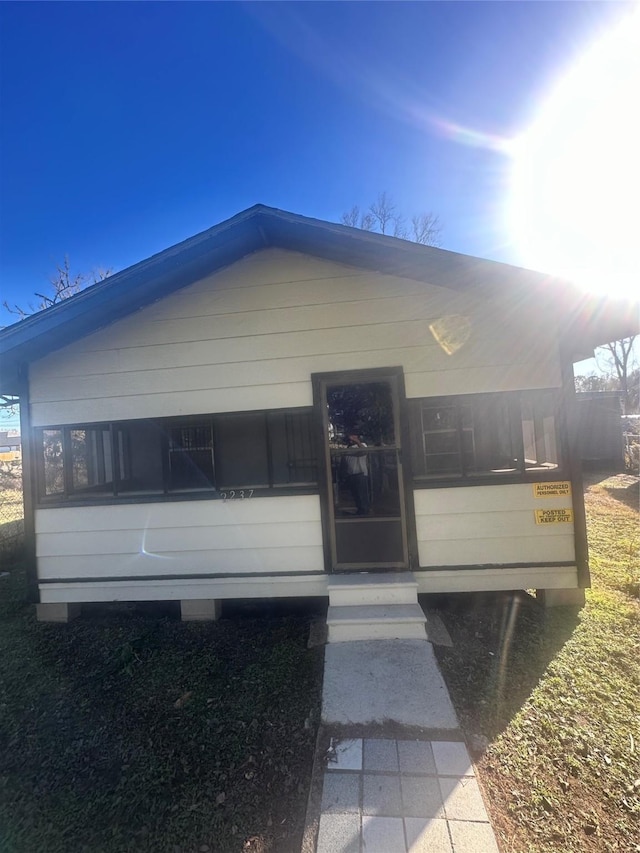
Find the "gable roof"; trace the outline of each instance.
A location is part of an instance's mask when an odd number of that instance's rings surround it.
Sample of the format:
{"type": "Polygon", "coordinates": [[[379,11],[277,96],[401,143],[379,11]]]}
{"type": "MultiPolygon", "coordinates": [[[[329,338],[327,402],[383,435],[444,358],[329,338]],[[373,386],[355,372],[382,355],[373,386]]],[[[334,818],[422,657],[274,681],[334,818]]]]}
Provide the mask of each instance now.
{"type": "Polygon", "coordinates": [[[258,204],[215,226],[91,286],[72,297],[0,331],[0,393],[19,394],[22,366],[89,334],[215,272],[256,251],[270,247],[291,250],[369,270],[412,279],[455,290],[472,290],[511,298],[533,288],[539,291],[542,305],[564,320],[569,352],[580,346],[584,358],[595,345],[633,334],[638,328],[638,305],[627,302],[586,296],[571,284],[537,272],[294,214],[258,204]]]}

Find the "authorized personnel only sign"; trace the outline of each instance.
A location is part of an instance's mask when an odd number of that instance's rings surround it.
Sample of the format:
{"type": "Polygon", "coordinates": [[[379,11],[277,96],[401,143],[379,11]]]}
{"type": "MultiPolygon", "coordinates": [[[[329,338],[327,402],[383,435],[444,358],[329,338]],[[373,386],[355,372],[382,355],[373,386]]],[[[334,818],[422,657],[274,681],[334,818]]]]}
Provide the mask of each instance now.
{"type": "Polygon", "coordinates": [[[569,496],[571,495],[571,483],[568,481],[563,481],[561,482],[553,482],[537,483],[533,484],[533,489],[534,497],[539,498],[569,496]]]}
{"type": "Polygon", "coordinates": [[[548,510],[534,510],[536,523],[537,524],[572,523],[574,519],[572,509],[550,509],[548,510]]]}

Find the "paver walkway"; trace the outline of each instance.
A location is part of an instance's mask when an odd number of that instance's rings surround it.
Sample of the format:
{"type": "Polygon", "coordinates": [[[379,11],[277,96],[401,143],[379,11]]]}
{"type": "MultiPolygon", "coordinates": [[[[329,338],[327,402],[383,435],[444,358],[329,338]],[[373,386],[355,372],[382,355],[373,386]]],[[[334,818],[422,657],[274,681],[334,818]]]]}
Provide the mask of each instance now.
{"type": "Polygon", "coordinates": [[[378,640],[329,644],[325,650],[322,722],[303,847],[305,853],[499,853],[495,838],[456,715],[430,643],[425,640],[378,640]]]}
{"type": "Polygon", "coordinates": [[[367,738],[356,738],[332,743],[324,777],[316,852],[319,853],[479,853],[499,853],[467,750],[463,742],[367,738]]]}

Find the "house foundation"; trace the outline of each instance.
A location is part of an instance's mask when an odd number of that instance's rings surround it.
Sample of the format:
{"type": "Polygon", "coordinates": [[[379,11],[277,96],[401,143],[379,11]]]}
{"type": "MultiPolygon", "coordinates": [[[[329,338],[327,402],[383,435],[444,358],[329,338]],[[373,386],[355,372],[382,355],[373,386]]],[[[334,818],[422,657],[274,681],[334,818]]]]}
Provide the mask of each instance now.
{"type": "Polygon", "coordinates": [[[563,588],[559,589],[536,589],[536,599],[546,608],[561,606],[582,607],[585,603],[585,590],[581,588],[563,588]]]}
{"type": "Polygon", "coordinates": [[[218,599],[196,599],[194,600],[181,600],[180,603],[182,621],[216,621],[220,618],[221,612],[221,601],[218,599]]]}
{"type": "Polygon", "coordinates": [[[81,604],[75,603],[38,603],[36,606],[36,617],[38,622],[47,622],[66,623],[74,619],[81,614],[81,604]]]}

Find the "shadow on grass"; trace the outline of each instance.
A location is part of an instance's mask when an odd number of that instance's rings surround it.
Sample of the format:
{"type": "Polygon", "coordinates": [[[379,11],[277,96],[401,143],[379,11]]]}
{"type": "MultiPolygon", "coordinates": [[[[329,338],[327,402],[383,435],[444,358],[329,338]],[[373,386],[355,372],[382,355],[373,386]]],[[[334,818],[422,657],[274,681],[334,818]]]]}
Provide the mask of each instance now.
{"type": "Polygon", "coordinates": [[[640,504],[640,481],[636,481],[628,484],[619,486],[613,485],[605,485],[603,486],[611,497],[624,504],[633,510],[637,510],[640,504]]]}
{"type": "Polygon", "coordinates": [[[185,853],[206,849],[220,853],[299,851],[312,763],[321,685],[321,649],[308,650],[309,616],[291,615],[224,618],[215,623],[181,623],[175,605],[93,605],[69,625],[36,623],[32,607],[24,605],[24,576],[18,565],[0,583],[0,814],[0,850],[15,853],[78,851],[109,853],[168,850],[185,853]]]}
{"type": "Polygon", "coordinates": [[[453,639],[453,648],[433,646],[463,728],[470,738],[470,745],[481,753],[483,737],[491,742],[505,728],[527,700],[552,661],[572,635],[579,621],[577,608],[552,608],[546,611],[525,591],[490,593],[464,593],[448,596],[421,596],[426,607],[438,612],[453,639]]]}
{"type": "Polygon", "coordinates": [[[585,488],[599,486],[606,490],[607,494],[636,512],[640,506],[640,478],[636,475],[627,472],[619,473],[589,472],[584,475],[585,488]]]}

